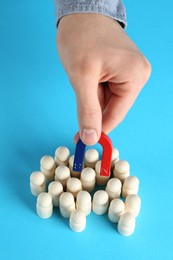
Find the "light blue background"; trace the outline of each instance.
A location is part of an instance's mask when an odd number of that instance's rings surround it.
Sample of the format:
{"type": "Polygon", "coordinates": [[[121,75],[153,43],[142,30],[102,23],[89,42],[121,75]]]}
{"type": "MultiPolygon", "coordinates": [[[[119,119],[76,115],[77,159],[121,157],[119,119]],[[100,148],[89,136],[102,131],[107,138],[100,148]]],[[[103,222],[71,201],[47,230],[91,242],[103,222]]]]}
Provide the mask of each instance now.
{"type": "Polygon", "coordinates": [[[120,157],[130,162],[132,173],[140,178],[140,195],[142,199],[142,209],[139,217],[134,235],[128,238],[120,236],[117,232],[115,226],[108,221],[107,216],[97,216],[92,213],[87,219],[87,229],[82,233],[78,234],[71,231],[68,226],[68,221],[60,217],[57,210],[49,220],[42,220],[35,214],[35,205],[36,199],[30,194],[29,185],[29,177],[32,171],[39,169],[39,159],[46,154],[54,155],[55,149],[60,145],[67,145],[73,154],[74,150],[73,137],[78,128],[77,123],[75,97],[65,73],[58,59],[55,44],[55,22],[53,1],[20,1],[0,0],[0,6],[0,259],[94,259],[173,259],[173,184],[173,83],[172,77],[173,69],[173,24],[172,13],[173,5],[171,0],[167,1],[125,1],[128,17],[128,33],[151,62],[153,69],[151,79],[141,93],[135,104],[122,124],[110,134],[113,143],[120,151],[120,157]]]}

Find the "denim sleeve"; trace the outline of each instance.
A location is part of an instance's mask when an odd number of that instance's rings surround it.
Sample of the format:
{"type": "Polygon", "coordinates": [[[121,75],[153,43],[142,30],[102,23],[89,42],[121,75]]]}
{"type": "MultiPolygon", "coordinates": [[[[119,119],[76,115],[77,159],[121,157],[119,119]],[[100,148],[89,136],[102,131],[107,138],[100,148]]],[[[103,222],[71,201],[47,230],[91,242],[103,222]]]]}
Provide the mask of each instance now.
{"type": "Polygon", "coordinates": [[[56,23],[58,25],[59,21],[63,16],[74,13],[93,13],[102,14],[106,16],[110,17],[116,20],[120,23],[123,28],[125,28],[127,24],[126,19],[126,10],[124,5],[122,1],[120,0],[54,0],[55,2],[56,23]]]}

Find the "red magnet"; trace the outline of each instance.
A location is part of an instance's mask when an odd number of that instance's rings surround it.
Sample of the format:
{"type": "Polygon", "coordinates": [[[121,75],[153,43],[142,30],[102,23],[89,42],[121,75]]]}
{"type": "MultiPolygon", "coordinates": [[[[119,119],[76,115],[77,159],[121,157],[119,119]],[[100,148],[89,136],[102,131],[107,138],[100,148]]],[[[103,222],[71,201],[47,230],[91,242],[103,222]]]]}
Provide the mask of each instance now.
{"type": "MultiPolygon", "coordinates": [[[[107,176],[107,178],[110,174],[110,172],[112,157],[112,149],[113,151],[112,143],[110,139],[107,135],[102,132],[101,136],[98,142],[102,147],[103,148],[102,161],[101,165],[100,176],[107,176]]],[[[81,172],[82,171],[82,167],[84,156],[86,145],[79,139],[76,146],[75,155],[74,160],[73,171],[81,172]]]]}
{"type": "Polygon", "coordinates": [[[110,139],[107,135],[102,132],[101,136],[98,142],[99,143],[100,143],[103,149],[102,157],[102,161],[101,166],[100,176],[108,176],[110,175],[110,171],[112,158],[112,149],[113,151],[112,143],[110,139]]]}

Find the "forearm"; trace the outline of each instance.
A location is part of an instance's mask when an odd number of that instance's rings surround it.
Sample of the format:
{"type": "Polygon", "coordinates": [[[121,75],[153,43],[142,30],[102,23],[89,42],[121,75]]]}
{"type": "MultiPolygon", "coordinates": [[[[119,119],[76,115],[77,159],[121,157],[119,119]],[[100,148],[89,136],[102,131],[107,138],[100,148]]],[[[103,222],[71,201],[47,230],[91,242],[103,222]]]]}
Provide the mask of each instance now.
{"type": "Polygon", "coordinates": [[[110,17],[116,20],[121,24],[123,28],[127,26],[126,17],[126,11],[122,1],[120,0],[54,0],[55,2],[56,22],[58,25],[60,18],[66,15],[77,13],[93,13],[102,14],[106,16],[110,17]]]}

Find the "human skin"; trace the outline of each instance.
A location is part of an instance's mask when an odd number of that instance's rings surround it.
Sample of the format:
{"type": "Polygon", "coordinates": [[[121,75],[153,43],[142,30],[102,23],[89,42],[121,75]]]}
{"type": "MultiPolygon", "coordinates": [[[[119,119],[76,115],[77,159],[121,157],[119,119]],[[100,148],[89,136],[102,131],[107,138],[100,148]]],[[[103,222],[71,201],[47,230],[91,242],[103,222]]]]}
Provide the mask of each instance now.
{"type": "Polygon", "coordinates": [[[78,112],[79,133],[75,137],[75,141],[80,137],[86,145],[94,145],[99,139],[102,131],[107,134],[116,127],[124,118],[131,107],[143,87],[149,78],[151,71],[151,67],[148,61],[133,42],[127,35],[118,22],[111,18],[100,14],[88,14],[72,14],[62,17],[59,23],[57,33],[57,48],[59,56],[68,76],[75,93],[77,102],[78,112]]]}

